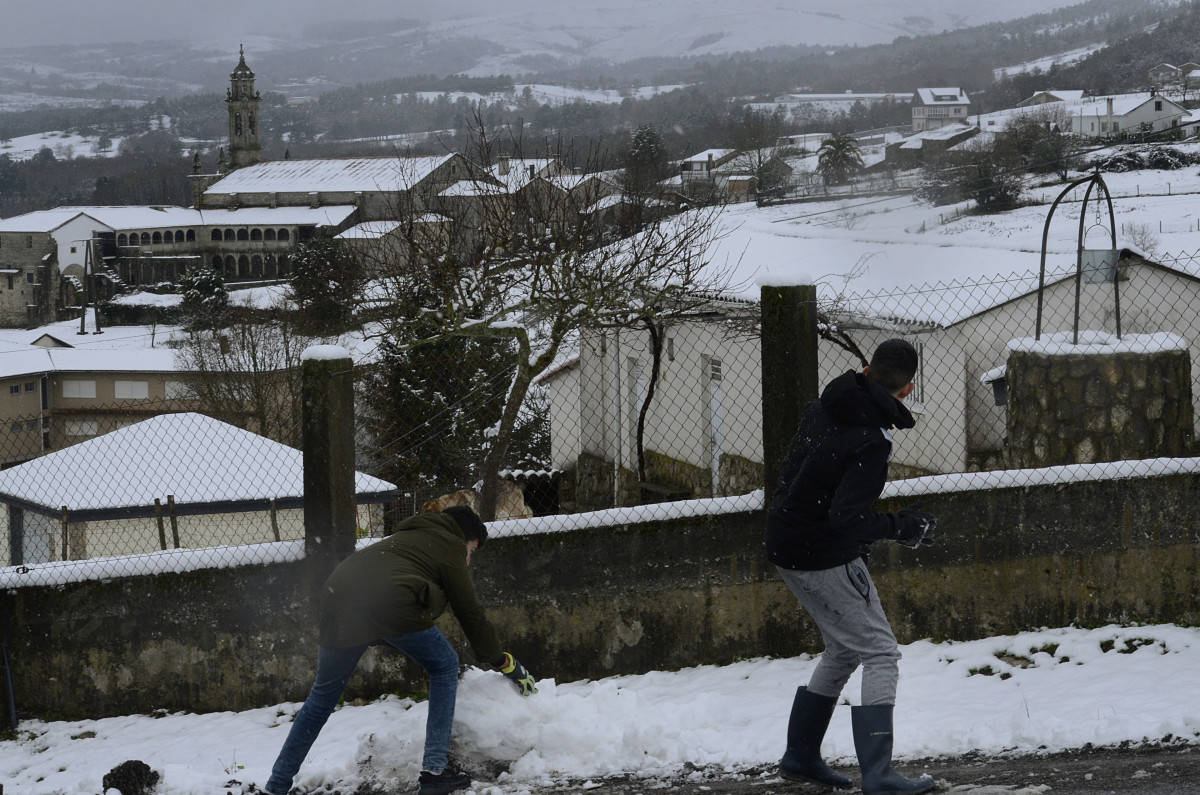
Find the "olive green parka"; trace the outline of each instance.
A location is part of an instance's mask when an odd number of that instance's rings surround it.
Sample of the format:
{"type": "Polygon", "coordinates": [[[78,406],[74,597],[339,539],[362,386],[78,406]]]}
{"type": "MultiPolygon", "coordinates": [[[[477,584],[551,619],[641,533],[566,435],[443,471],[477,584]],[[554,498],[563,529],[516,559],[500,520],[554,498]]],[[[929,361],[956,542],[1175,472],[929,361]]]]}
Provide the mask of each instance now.
{"type": "Polygon", "coordinates": [[[367,644],[388,636],[427,630],[449,605],[469,641],[478,662],[491,665],[503,655],[496,633],[479,602],[467,565],[465,538],[455,519],[442,513],[423,513],[401,522],[392,535],[345,558],[327,579],[322,589],[319,644],[328,648],[345,648],[367,644]]]}

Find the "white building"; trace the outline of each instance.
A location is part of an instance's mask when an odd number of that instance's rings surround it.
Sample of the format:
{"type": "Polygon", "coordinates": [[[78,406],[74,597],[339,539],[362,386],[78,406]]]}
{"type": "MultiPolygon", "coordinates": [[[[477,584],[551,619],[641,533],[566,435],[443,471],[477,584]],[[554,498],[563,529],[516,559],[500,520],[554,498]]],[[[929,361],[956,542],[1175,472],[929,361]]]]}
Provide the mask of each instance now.
{"type": "Polygon", "coordinates": [[[970,100],[963,89],[956,87],[942,87],[938,88],[918,88],[912,104],[912,132],[920,132],[955,123],[965,123],[969,114],[970,100]]]}
{"type": "Polygon", "coordinates": [[[1090,98],[1068,108],[1071,122],[1071,132],[1091,138],[1114,136],[1124,133],[1159,132],[1177,127],[1188,112],[1182,105],[1152,90],[1149,94],[1133,94],[1090,98]]]}

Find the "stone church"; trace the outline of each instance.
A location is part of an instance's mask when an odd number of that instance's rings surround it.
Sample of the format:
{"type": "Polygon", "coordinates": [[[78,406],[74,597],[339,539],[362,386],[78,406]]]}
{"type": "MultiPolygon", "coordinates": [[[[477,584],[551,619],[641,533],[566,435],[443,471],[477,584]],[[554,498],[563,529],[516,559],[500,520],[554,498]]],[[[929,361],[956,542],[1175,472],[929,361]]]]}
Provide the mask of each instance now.
{"type": "Polygon", "coordinates": [[[360,237],[372,224],[427,207],[443,189],[461,180],[481,177],[484,171],[456,154],[434,157],[393,157],[266,161],[262,159],[260,95],[242,49],[227,90],[228,149],[222,151],[216,174],[199,174],[198,158],[191,177],[195,204],[190,208],[171,206],[61,207],[0,220],[0,327],[31,327],[55,320],[60,309],[144,285],[176,281],[188,271],[205,266],[217,269],[228,283],[281,279],[288,275],[288,256],[295,246],[318,235],[360,237]]]}

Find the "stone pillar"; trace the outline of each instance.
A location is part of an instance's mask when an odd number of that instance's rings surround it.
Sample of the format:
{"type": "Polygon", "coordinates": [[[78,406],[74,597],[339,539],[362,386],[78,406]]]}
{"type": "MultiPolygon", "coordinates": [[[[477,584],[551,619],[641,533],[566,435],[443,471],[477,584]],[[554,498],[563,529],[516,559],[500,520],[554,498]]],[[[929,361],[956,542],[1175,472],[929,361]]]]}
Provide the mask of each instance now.
{"type": "Polygon", "coordinates": [[[1121,340],[1100,332],[1081,332],[1081,345],[1072,345],[1072,334],[1053,334],[1040,341],[1024,339],[1010,341],[1007,368],[1007,428],[1009,461],[1015,469],[1190,455],[1194,427],[1190,356],[1186,341],[1172,334],[1128,335],[1121,340]]]}
{"type": "Polygon", "coordinates": [[[314,345],[302,353],[302,430],[305,544],[314,593],[337,562],[354,550],[356,538],[354,478],[354,419],[352,358],[344,348],[331,345],[314,345]]]}
{"type": "Polygon", "coordinates": [[[761,346],[764,484],[768,503],[775,486],[780,467],[805,407],[818,396],[816,287],[812,285],[796,286],[762,286],[761,291],[761,346]]]}

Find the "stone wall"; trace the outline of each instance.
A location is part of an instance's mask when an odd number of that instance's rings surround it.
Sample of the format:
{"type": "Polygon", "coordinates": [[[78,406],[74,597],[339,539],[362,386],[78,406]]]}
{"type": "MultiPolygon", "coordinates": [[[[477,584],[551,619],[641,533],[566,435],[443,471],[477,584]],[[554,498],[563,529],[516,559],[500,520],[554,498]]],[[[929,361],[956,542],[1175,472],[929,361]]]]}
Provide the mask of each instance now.
{"type": "Polygon", "coordinates": [[[1011,350],[1007,365],[1007,425],[1009,460],[1013,467],[1024,468],[1133,459],[1189,456],[1192,450],[1193,416],[1190,355],[1186,349],[1147,352],[1075,353],[1048,353],[1031,350],[1011,350]]]}
{"type": "MultiPolygon", "coordinates": [[[[912,552],[887,541],[877,545],[870,563],[882,601],[902,643],[924,638],[963,640],[1047,626],[1094,626],[1117,622],[1200,624],[1200,474],[923,495],[923,506],[941,516],[937,545],[912,552]]],[[[820,651],[820,635],[763,556],[763,515],[754,512],[491,540],[474,562],[476,587],[505,645],[538,676],[564,681],[820,651]]],[[[315,617],[310,598],[321,575],[303,562],[90,582],[59,587],[11,589],[0,594],[0,623],[12,668],[19,717],[79,719],[167,710],[236,710],[304,699],[315,665],[315,617]]],[[[425,691],[421,672],[390,648],[368,650],[348,688],[347,699],[425,691]]],[[[439,622],[467,662],[471,656],[452,617],[439,622]]]]}

